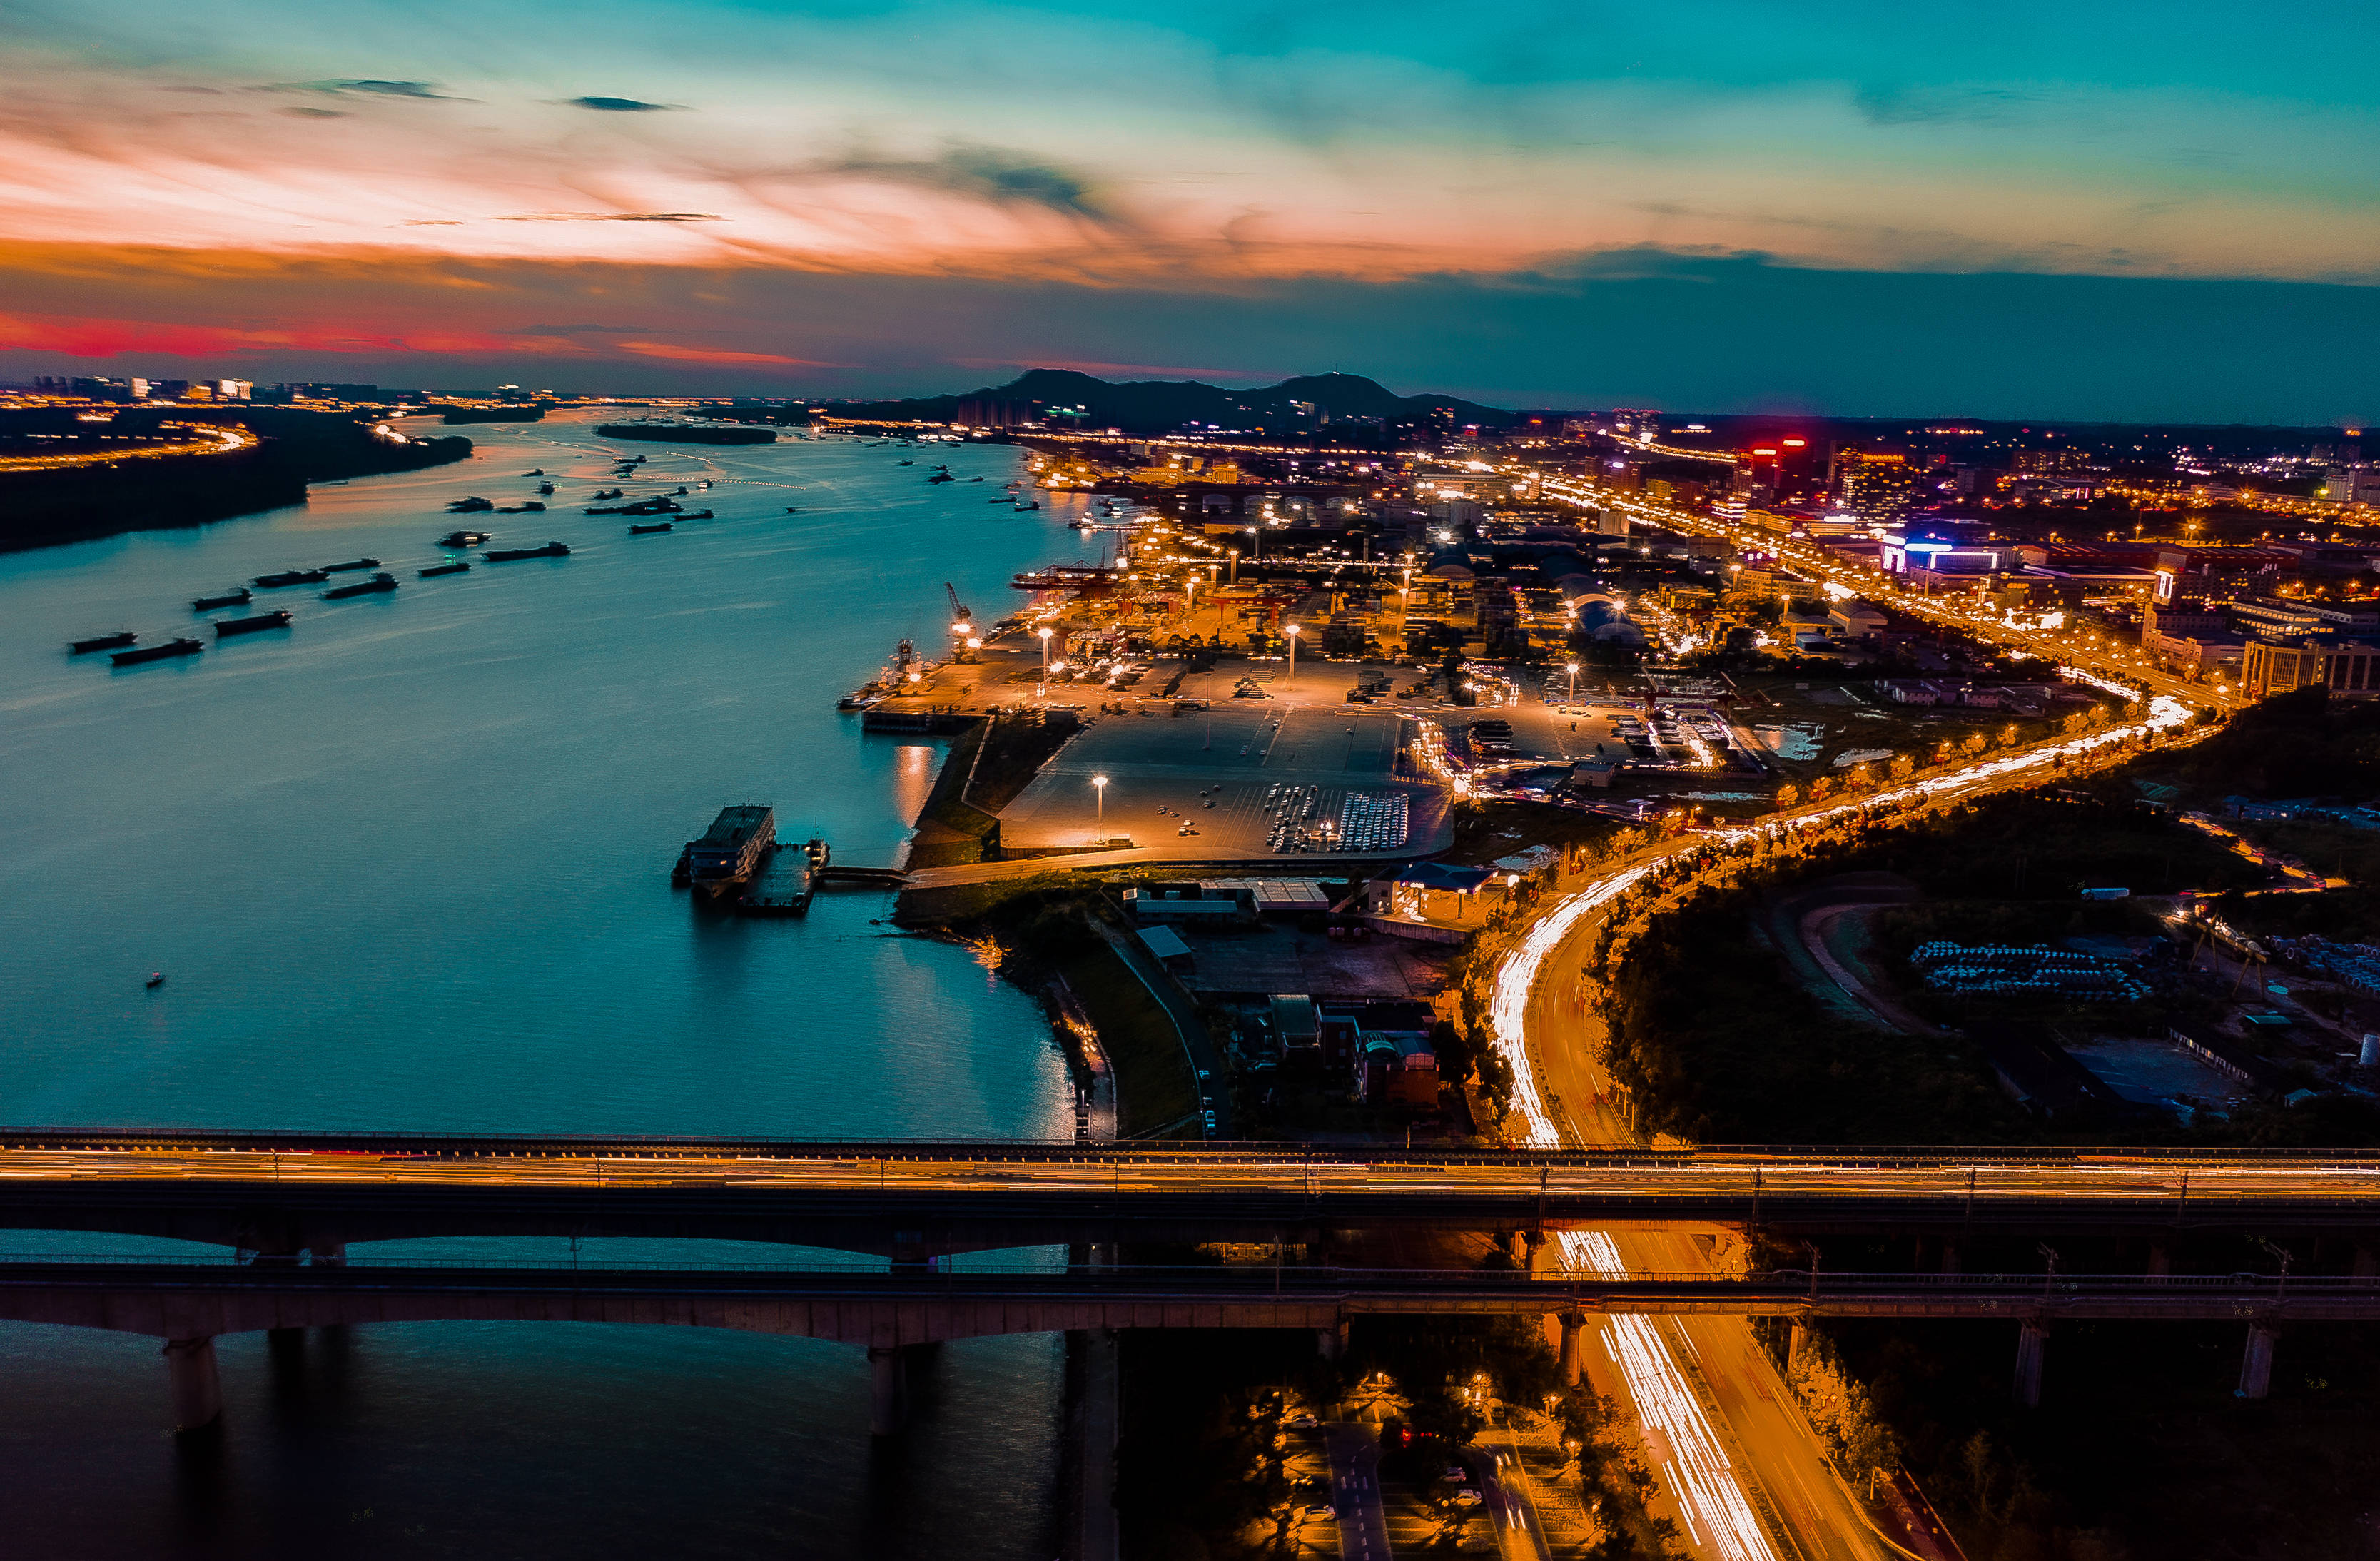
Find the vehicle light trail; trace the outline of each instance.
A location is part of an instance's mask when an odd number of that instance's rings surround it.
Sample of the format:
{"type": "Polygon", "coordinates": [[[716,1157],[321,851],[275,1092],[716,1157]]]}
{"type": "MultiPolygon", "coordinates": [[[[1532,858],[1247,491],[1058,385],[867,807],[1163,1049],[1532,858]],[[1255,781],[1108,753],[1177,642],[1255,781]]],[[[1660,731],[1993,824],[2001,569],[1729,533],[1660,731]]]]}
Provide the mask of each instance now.
{"type": "MultiPolygon", "coordinates": [[[[1777,1553],[1730,1464],[1716,1430],[1655,1325],[1645,1316],[1625,1314],[1605,1319],[1603,1346],[1625,1379],[1643,1422],[1656,1433],[1666,1456],[1658,1459],[1692,1539],[1729,1561],[1777,1561],[1777,1553]]],[[[1514,1067],[1513,1109],[1524,1120],[1526,1143],[1533,1148],[1561,1148],[1562,1137],[1544,1102],[1522,1041],[1525,1005],[1547,959],[1584,918],[1637,883],[1651,869],[1642,865],[1609,876],[1563,903],[1536,924],[1499,970],[1490,1015],[1497,1043],[1514,1067]]],[[[1615,1242],[1601,1231],[1565,1231],[1558,1234],[1567,1266],[1617,1278],[1627,1272],[1615,1242]]]]}

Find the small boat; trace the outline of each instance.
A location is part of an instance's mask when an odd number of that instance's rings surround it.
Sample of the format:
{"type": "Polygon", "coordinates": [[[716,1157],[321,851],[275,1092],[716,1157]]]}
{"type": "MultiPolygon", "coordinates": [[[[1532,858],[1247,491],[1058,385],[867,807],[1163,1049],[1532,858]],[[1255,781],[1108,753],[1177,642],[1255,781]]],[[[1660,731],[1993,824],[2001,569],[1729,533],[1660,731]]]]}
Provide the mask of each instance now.
{"type": "Polygon", "coordinates": [[[688,496],[689,491],[687,487],[681,485],[674,490],[674,496],[688,496]]]}
{"type": "Polygon", "coordinates": [[[522,475],[528,477],[542,477],[545,475],[541,469],[533,469],[533,470],[522,475]]]}
{"type": "Polygon", "coordinates": [[[147,988],[153,990],[163,985],[165,978],[162,971],[152,971],[144,983],[147,988]]]}
{"type": "Polygon", "coordinates": [[[132,631],[119,631],[70,642],[70,653],[80,654],[128,646],[135,642],[138,635],[132,631]]]}
{"type": "Polygon", "coordinates": [[[491,540],[491,534],[474,530],[456,530],[448,533],[439,539],[439,545],[449,548],[464,548],[480,545],[491,540]]]}
{"type": "Polygon", "coordinates": [[[1014,503],[1014,507],[1020,511],[1038,511],[1041,506],[1038,501],[1020,501],[1014,503]]]}
{"type": "Polygon", "coordinates": [[[914,460],[908,459],[905,459],[898,462],[897,465],[903,467],[907,467],[914,466],[914,460]]]}
{"type": "Polygon", "coordinates": [[[200,653],[205,646],[199,640],[184,637],[160,645],[115,652],[111,658],[114,665],[120,666],[200,653]]]}
{"type": "Polygon", "coordinates": [[[502,562],[540,557],[555,557],[567,556],[571,550],[560,542],[554,541],[534,549],[514,549],[491,551],[483,555],[488,562],[502,562]]]}
{"type": "Polygon", "coordinates": [[[968,482],[980,482],[986,480],[981,476],[977,476],[969,478],[968,482]]]}
{"type": "Polygon", "coordinates": [[[628,527],[628,532],[633,535],[639,534],[650,534],[672,531],[674,523],[665,521],[652,524],[633,524],[628,527]]]}
{"type": "Polygon", "coordinates": [[[327,571],[320,569],[290,570],[257,577],[253,580],[254,585],[266,588],[278,588],[322,582],[329,578],[327,571]]]}
{"type": "Polygon", "coordinates": [[[349,572],[380,567],[381,561],[372,557],[362,557],[356,560],[322,567],[324,573],[349,572]]]}
{"type": "Polygon", "coordinates": [[[788,515],[799,513],[798,509],[795,506],[786,506],[785,511],[788,515]]]}
{"type": "Polygon", "coordinates": [[[704,519],[715,518],[713,511],[707,508],[701,511],[686,513],[679,518],[691,519],[704,519]]]}
{"type": "Polygon", "coordinates": [[[419,572],[419,578],[429,578],[468,572],[471,567],[468,561],[454,561],[422,568],[419,572]]]}
{"type": "Polygon", "coordinates": [[[215,621],[214,628],[219,639],[267,629],[287,628],[293,616],[288,610],[277,610],[266,614],[241,618],[215,621]]]}
{"type": "Polygon", "coordinates": [[[449,504],[446,507],[449,513],[469,513],[492,511],[494,507],[493,502],[481,496],[473,495],[449,504]]]}
{"type": "Polygon", "coordinates": [[[713,485],[712,480],[704,479],[698,485],[699,491],[709,491],[713,485]]]}
{"type": "Polygon", "coordinates": [[[201,612],[246,604],[252,600],[252,591],[247,588],[241,588],[234,591],[220,595],[198,598],[192,603],[193,610],[201,612]]]}
{"type": "Polygon", "coordinates": [[[616,488],[607,490],[600,490],[590,495],[590,500],[599,501],[620,498],[624,496],[623,490],[616,488]]]}
{"type": "Polygon", "coordinates": [[[540,483],[536,491],[540,496],[548,496],[552,494],[555,491],[553,483],[549,481],[540,483]]]}
{"type": "Polygon", "coordinates": [[[375,574],[370,579],[335,588],[323,593],[323,600],[342,600],[370,594],[392,592],[398,589],[398,583],[390,573],[383,571],[375,574]]]}
{"type": "Polygon", "coordinates": [[[544,511],[547,506],[541,502],[531,500],[516,506],[501,506],[494,512],[500,514],[520,514],[544,511]]]}
{"type": "Polygon", "coordinates": [[[927,480],[929,484],[956,482],[954,478],[947,470],[938,470],[929,475],[927,480]]]}

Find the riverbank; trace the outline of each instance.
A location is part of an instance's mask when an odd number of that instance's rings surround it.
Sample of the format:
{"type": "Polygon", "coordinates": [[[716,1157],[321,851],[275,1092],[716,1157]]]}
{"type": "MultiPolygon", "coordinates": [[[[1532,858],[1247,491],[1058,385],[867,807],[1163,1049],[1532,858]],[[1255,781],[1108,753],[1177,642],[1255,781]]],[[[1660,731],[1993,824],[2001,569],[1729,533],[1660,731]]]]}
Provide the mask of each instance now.
{"type": "MultiPolygon", "coordinates": [[[[260,436],[255,447],[217,455],[188,455],[55,469],[0,470],[0,552],[25,550],[137,531],[188,528],[307,503],[309,484],[427,469],[466,460],[474,453],[473,441],[456,434],[415,438],[386,434],[349,415],[272,409],[180,409],[119,412],[107,429],[133,435],[154,434],[165,421],[245,427],[260,436]]],[[[0,421],[10,431],[49,429],[55,420],[37,421],[19,415],[0,421]]]]}

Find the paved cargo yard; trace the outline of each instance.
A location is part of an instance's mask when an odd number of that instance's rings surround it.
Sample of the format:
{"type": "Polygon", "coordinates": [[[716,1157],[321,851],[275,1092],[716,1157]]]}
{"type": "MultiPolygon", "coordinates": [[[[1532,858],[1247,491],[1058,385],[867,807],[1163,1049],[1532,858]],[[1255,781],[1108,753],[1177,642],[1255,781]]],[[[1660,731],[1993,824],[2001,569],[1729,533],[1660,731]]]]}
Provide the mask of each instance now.
{"type": "Polygon", "coordinates": [[[1398,712],[1338,702],[1350,677],[1342,667],[1267,685],[1268,698],[1232,698],[1238,669],[1228,667],[1200,679],[1223,689],[1205,709],[1178,713],[1090,713],[1093,725],[1062,750],[1002,814],[1002,843],[1010,848],[1078,848],[1124,835],[1139,846],[1194,848],[1203,854],[1299,860],[1300,852],[1275,852],[1273,835],[1284,820],[1318,830],[1326,823],[1340,825],[1333,854],[1391,858],[1430,853],[1451,843],[1445,790],[1427,778],[1399,774],[1398,756],[1412,724],[1398,712]],[[1106,775],[1104,823],[1094,776],[1106,775]],[[1402,839],[1394,824],[1402,799],[1402,839]]]}

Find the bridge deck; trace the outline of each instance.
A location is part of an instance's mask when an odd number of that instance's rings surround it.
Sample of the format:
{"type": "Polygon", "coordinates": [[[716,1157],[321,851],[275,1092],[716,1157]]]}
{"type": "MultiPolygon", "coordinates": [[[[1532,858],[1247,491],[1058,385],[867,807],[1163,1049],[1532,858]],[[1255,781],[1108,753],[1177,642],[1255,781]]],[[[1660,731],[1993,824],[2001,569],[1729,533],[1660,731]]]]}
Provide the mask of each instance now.
{"type": "Polygon", "coordinates": [[[1779,1274],[1740,1280],[1694,1276],[1488,1274],[1473,1271],[1366,1271],[1305,1267],[856,1273],[820,1269],[628,1269],[152,1263],[58,1262],[0,1263],[0,1317],[186,1337],[273,1327],[439,1320],[613,1322],[727,1327],[891,1346],[994,1334],[1098,1327],[1330,1327],[1353,1314],[1546,1314],[1572,1312],[2042,1319],[2246,1319],[2267,1323],[2380,1318],[2380,1281],[2217,1277],[1864,1274],[1779,1274]]]}

